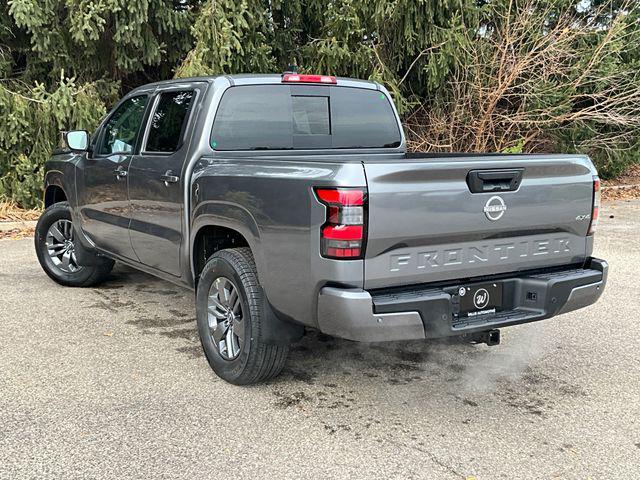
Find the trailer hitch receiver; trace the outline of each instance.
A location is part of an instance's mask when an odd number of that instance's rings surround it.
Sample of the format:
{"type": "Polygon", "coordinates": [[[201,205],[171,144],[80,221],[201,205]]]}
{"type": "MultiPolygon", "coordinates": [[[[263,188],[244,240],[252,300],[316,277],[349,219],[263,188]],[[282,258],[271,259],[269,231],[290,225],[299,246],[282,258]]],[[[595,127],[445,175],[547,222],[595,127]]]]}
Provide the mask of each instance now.
{"type": "Polygon", "coordinates": [[[479,344],[483,343],[489,346],[494,346],[500,344],[500,329],[492,329],[490,330],[473,333],[474,334],[465,335],[470,343],[479,344]]]}

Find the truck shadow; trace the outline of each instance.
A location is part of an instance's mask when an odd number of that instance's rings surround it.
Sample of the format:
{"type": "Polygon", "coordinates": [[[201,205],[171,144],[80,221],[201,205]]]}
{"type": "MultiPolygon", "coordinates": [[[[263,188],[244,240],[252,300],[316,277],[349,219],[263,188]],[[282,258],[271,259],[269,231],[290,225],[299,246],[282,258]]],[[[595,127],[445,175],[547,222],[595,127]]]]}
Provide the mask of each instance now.
{"type": "Polygon", "coordinates": [[[122,314],[126,324],[136,327],[145,335],[157,335],[171,339],[178,343],[174,349],[196,359],[202,355],[195,322],[195,311],[192,291],[118,263],[107,281],[91,290],[95,302],[87,304],[85,308],[105,310],[113,314],[122,314]]]}
{"type": "MultiPolygon", "coordinates": [[[[445,402],[456,402],[467,408],[478,408],[478,398],[499,398],[504,404],[536,417],[543,417],[559,394],[577,397],[586,395],[581,388],[556,377],[544,374],[535,364],[549,349],[560,348],[550,344],[538,328],[523,326],[504,332],[505,343],[497,347],[465,344],[455,341],[423,341],[364,344],[333,338],[316,331],[309,331],[301,341],[293,345],[285,368],[280,376],[269,383],[253,387],[260,390],[267,389],[277,407],[288,408],[325,409],[350,411],[363,401],[361,392],[373,390],[382,396],[403,394],[405,403],[417,402],[422,405],[426,402],[425,391],[445,402]]],[[[95,302],[87,307],[105,309],[114,314],[122,312],[127,324],[136,327],[142,334],[160,336],[170,340],[176,352],[198,362],[193,368],[207,368],[196,328],[193,292],[118,264],[108,282],[92,290],[95,302]]]]}
{"type": "MultiPolygon", "coordinates": [[[[315,331],[308,331],[306,336],[292,347],[287,367],[277,382],[297,381],[310,384],[335,374],[348,375],[352,372],[359,372],[367,378],[378,378],[390,384],[410,383],[426,372],[432,375],[435,367],[442,374],[446,373],[455,374],[463,369],[453,358],[451,362],[441,355],[434,353],[434,346],[440,351],[445,345],[458,350],[474,350],[471,346],[445,342],[400,342],[377,344],[362,344],[334,338],[315,331]]],[[[195,310],[192,291],[169,283],[165,281],[118,263],[107,282],[91,290],[94,300],[86,307],[103,309],[113,314],[123,312],[127,324],[137,327],[144,334],[154,334],[175,340],[175,349],[194,358],[203,357],[195,322],[195,310]]]]}
{"type": "MultiPolygon", "coordinates": [[[[440,366],[453,373],[463,368],[454,362],[449,364],[441,355],[434,353],[433,347],[440,349],[445,346],[466,350],[474,348],[454,342],[401,342],[365,344],[334,338],[310,329],[303,339],[292,346],[288,363],[280,381],[300,381],[312,384],[320,374],[348,374],[352,371],[366,371],[367,378],[388,377],[385,381],[392,384],[410,382],[429,365],[440,366]]],[[[145,334],[155,334],[181,342],[175,349],[197,359],[202,356],[195,320],[195,308],[193,302],[193,292],[118,263],[108,281],[92,290],[97,301],[88,305],[87,308],[100,308],[115,314],[124,310],[129,318],[126,323],[138,328],[145,334]]]]}

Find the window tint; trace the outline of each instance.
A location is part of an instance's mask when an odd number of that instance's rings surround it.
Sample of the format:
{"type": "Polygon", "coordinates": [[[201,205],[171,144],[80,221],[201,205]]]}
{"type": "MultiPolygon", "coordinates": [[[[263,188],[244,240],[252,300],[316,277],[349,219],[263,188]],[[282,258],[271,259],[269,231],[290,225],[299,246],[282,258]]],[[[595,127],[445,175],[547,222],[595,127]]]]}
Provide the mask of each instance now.
{"type": "Polygon", "coordinates": [[[99,154],[126,153],[131,153],[135,147],[139,132],[147,101],[147,95],[144,96],[132,97],[120,105],[109,119],[104,127],[103,134],[99,150],[99,154]]]}
{"type": "Polygon", "coordinates": [[[217,111],[213,128],[211,144],[214,148],[222,150],[273,149],[292,148],[291,100],[288,88],[277,85],[245,86],[231,88],[225,92],[217,111]]]}
{"type": "Polygon", "coordinates": [[[322,148],[371,148],[396,147],[400,145],[401,137],[395,115],[387,97],[379,91],[347,87],[305,86],[304,94],[299,94],[301,86],[294,87],[287,85],[254,85],[233,87],[227,90],[223,96],[215,118],[211,140],[212,147],[218,150],[301,149],[322,148]]]}
{"type": "Polygon", "coordinates": [[[333,88],[331,96],[331,111],[334,148],[365,148],[396,147],[400,145],[400,134],[397,122],[391,106],[386,96],[379,91],[344,87],[342,88],[333,88]]]}
{"type": "Polygon", "coordinates": [[[173,91],[171,92],[162,93],[150,121],[149,131],[146,144],[145,151],[154,152],[175,152],[180,145],[189,111],[193,100],[194,91],[173,91]]]}

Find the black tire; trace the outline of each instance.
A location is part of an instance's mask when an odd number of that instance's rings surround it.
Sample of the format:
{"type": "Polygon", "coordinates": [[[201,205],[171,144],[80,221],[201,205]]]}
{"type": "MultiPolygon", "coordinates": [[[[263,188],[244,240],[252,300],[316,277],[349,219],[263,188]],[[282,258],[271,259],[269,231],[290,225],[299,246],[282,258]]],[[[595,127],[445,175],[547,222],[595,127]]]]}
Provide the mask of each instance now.
{"type": "Polygon", "coordinates": [[[205,355],[211,367],[217,375],[228,382],[238,385],[247,385],[270,379],[278,375],[285,364],[289,349],[288,345],[270,345],[261,341],[262,318],[264,295],[259,285],[254,259],[249,248],[236,248],[217,251],[208,261],[201,274],[197,288],[196,303],[197,322],[199,334],[205,355]],[[231,280],[233,288],[237,288],[242,321],[235,324],[237,329],[244,327],[242,344],[236,357],[231,359],[224,357],[225,350],[221,349],[220,343],[214,340],[210,323],[209,302],[209,294],[217,279],[231,280]]]}
{"type": "MultiPolygon", "coordinates": [[[[38,221],[35,231],[34,239],[36,252],[40,265],[48,276],[61,285],[73,287],[88,287],[104,281],[108,276],[114,265],[114,261],[105,257],[96,257],[96,265],[90,266],[70,266],[76,270],[69,271],[69,267],[54,263],[54,258],[50,256],[47,244],[47,235],[53,225],[61,221],[68,226],[72,220],[68,202],[58,202],[48,207],[43,213],[38,221]]],[[[69,243],[74,246],[73,235],[69,243]]]]}

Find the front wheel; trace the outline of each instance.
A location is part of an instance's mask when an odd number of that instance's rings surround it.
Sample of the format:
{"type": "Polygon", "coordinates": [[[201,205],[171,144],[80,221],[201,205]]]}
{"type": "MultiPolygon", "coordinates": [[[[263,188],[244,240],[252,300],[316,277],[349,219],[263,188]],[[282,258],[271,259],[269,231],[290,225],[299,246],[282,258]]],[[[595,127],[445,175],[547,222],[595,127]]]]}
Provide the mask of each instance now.
{"type": "Polygon", "coordinates": [[[252,384],[278,376],[284,366],[288,352],[288,346],[267,344],[261,341],[263,302],[266,301],[258,282],[254,259],[249,248],[237,248],[218,251],[209,260],[203,270],[198,284],[196,304],[198,330],[204,352],[211,367],[218,376],[231,383],[239,385],[252,384]]]}
{"type": "Polygon", "coordinates": [[[95,265],[87,266],[79,265],[76,256],[76,241],[71,216],[67,202],[59,202],[48,207],[41,216],[36,226],[34,239],[36,252],[40,265],[48,276],[58,283],[66,286],[79,287],[85,287],[94,285],[106,279],[114,265],[113,260],[101,257],[95,259],[95,265]]]}

